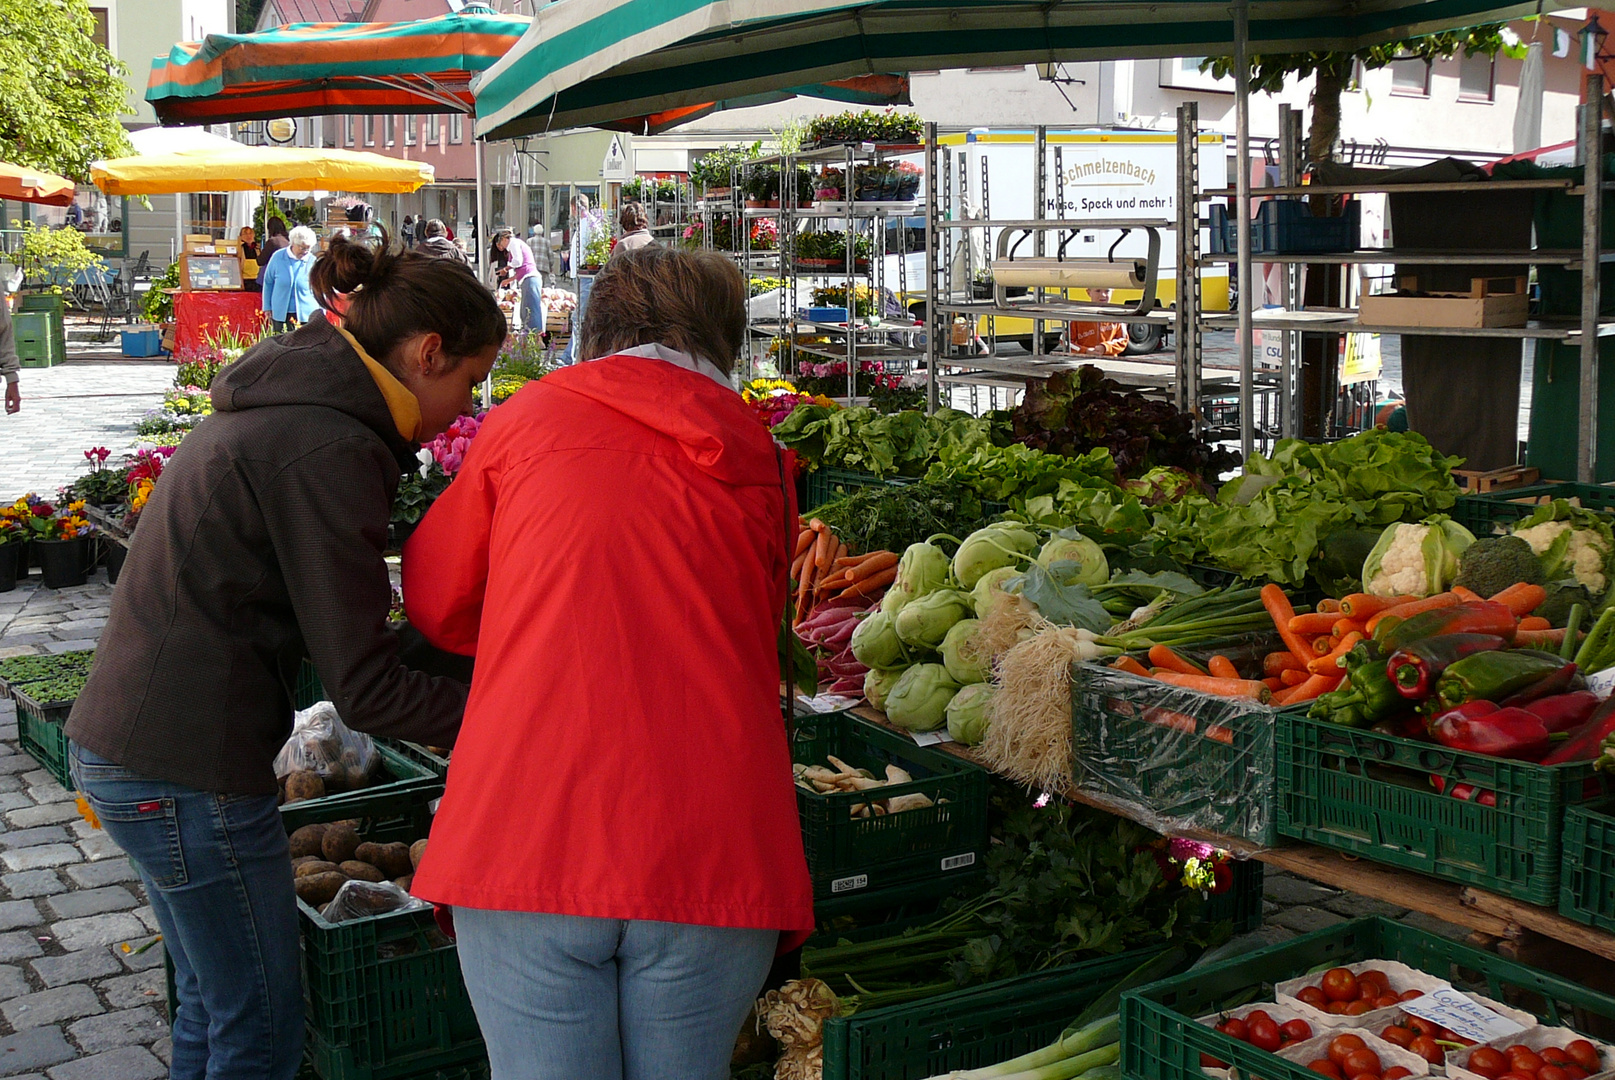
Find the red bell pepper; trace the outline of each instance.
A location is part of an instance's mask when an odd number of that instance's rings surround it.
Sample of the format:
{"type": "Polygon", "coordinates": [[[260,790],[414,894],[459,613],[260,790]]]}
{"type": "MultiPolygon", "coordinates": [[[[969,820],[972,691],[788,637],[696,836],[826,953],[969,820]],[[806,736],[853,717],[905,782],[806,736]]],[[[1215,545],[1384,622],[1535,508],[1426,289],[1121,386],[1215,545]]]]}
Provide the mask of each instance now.
{"type": "Polygon", "coordinates": [[[1586,681],[1574,663],[1568,662],[1563,664],[1548,676],[1529,684],[1501,702],[1503,707],[1523,707],[1537,700],[1558,696],[1586,689],[1586,681]]]}
{"type": "Polygon", "coordinates": [[[1501,709],[1477,716],[1468,714],[1461,707],[1440,714],[1431,721],[1430,730],[1433,738],[1441,744],[1457,750],[1519,760],[1538,761],[1548,752],[1553,737],[1542,718],[1522,708],[1501,709]]]}
{"type": "MultiPolygon", "coordinates": [[[[1481,805],[1491,807],[1496,807],[1496,795],[1494,791],[1476,789],[1473,784],[1464,783],[1453,786],[1450,793],[1452,797],[1465,801],[1474,801],[1481,805]]],[[[1432,785],[1438,794],[1446,793],[1447,780],[1443,777],[1432,774],[1430,778],[1432,785]]]]}
{"type": "Polygon", "coordinates": [[[1554,765],[1580,761],[1589,761],[1599,756],[1604,740],[1615,733],[1615,696],[1601,703],[1582,727],[1574,731],[1565,742],[1551,751],[1540,763],[1546,765],[1554,765]]]}
{"type": "Polygon", "coordinates": [[[1423,700],[1434,692],[1436,681],[1448,666],[1472,654],[1506,648],[1508,643],[1501,635],[1454,633],[1425,638],[1411,643],[1391,654],[1387,664],[1387,673],[1400,695],[1411,700],[1423,700]]]}
{"type": "Polygon", "coordinates": [[[1523,704],[1518,701],[1519,695],[1503,703],[1505,707],[1517,705],[1541,717],[1551,734],[1574,731],[1585,725],[1599,705],[1601,700],[1595,692],[1583,690],[1541,698],[1523,704]]]}
{"type": "Polygon", "coordinates": [[[1381,651],[1387,655],[1404,648],[1416,641],[1443,635],[1458,634],[1494,635],[1512,641],[1517,630],[1518,620],[1506,606],[1486,601],[1472,601],[1420,613],[1397,623],[1382,634],[1376,631],[1375,639],[1380,643],[1381,651]]]}

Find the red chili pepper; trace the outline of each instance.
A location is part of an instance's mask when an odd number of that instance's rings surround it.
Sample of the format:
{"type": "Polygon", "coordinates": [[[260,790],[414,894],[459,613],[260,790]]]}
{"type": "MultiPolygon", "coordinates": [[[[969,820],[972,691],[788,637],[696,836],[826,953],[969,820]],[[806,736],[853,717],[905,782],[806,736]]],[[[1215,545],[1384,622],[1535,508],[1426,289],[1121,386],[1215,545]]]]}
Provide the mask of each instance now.
{"type": "Polygon", "coordinates": [[[1518,705],[1542,718],[1550,733],[1574,731],[1586,724],[1602,700],[1592,691],[1584,690],[1547,697],[1521,704],[1515,698],[1505,702],[1504,707],[1518,705]]]}
{"type": "Polygon", "coordinates": [[[1425,638],[1410,643],[1392,654],[1387,662],[1387,674],[1401,696],[1413,700],[1423,700],[1434,692],[1436,681],[1448,666],[1474,653],[1504,649],[1508,644],[1502,636],[1488,634],[1451,633],[1425,638]]]}
{"type": "Polygon", "coordinates": [[[1586,724],[1572,733],[1567,741],[1553,750],[1541,763],[1545,765],[1555,765],[1578,761],[1591,760],[1599,756],[1604,739],[1615,734],[1615,696],[1601,704],[1593,713],[1586,724]]]}
{"type": "Polygon", "coordinates": [[[1478,716],[1466,714],[1461,707],[1441,714],[1431,720],[1430,731],[1436,741],[1453,749],[1499,757],[1533,761],[1540,760],[1547,752],[1553,737],[1542,718],[1522,708],[1501,709],[1478,716]]]}

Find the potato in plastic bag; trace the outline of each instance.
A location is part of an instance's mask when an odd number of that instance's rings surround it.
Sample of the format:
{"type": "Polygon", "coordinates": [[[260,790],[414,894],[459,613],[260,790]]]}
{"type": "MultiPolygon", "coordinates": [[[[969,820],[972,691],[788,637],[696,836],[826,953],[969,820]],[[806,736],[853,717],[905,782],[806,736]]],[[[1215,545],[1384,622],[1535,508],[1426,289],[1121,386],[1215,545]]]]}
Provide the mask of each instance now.
{"type": "Polygon", "coordinates": [[[336,923],[408,910],[430,909],[429,903],[411,896],[400,887],[390,882],[375,883],[359,880],[348,880],[320,913],[327,922],[336,923]]]}
{"type": "Polygon", "coordinates": [[[295,715],[293,732],[276,757],[274,766],[277,779],[283,779],[297,773],[314,773],[323,783],[325,794],[367,787],[380,767],[381,758],[372,739],[367,735],[351,730],[341,720],[332,702],[322,701],[295,715]]]}

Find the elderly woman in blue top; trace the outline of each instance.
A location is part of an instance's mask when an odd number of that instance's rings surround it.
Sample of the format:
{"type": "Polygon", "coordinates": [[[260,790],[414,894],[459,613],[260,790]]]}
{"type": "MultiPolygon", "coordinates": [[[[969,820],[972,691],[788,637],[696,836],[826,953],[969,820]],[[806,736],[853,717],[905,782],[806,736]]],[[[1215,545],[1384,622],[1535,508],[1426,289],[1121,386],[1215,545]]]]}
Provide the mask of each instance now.
{"type": "Polygon", "coordinates": [[[309,285],[309,273],[315,261],[315,235],[307,226],[297,226],[290,231],[288,246],[275,251],[261,272],[262,306],[278,334],[306,322],[319,307],[309,285]]]}

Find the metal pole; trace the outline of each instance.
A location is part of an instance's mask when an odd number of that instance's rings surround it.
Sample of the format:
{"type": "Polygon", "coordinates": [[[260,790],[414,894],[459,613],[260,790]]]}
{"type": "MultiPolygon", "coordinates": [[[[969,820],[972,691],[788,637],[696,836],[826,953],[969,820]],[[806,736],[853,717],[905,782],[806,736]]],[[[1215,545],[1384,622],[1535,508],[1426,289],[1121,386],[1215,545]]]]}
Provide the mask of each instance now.
{"type": "MultiPolygon", "coordinates": [[[[1282,438],[1293,438],[1296,434],[1297,395],[1294,376],[1295,344],[1296,335],[1286,331],[1282,336],[1281,366],[1279,384],[1280,431],[1282,438]]],[[[1297,167],[1301,128],[1301,113],[1286,104],[1280,104],[1280,185],[1284,187],[1298,186],[1300,180],[1297,167]]],[[[1289,310],[1295,294],[1297,266],[1292,263],[1283,267],[1280,290],[1280,305],[1289,310]]]]}
{"type": "MultiPolygon", "coordinates": [[[[1042,220],[1045,216],[1047,126],[1040,125],[1035,128],[1035,140],[1033,214],[1034,220],[1042,220]]],[[[1040,359],[1044,353],[1044,321],[1036,317],[1033,321],[1032,350],[1033,358],[1040,359]]],[[[1037,229],[1034,238],[1036,255],[1040,257],[1045,254],[1045,230],[1037,229]]],[[[1034,301],[1040,308],[1045,300],[1045,292],[1041,286],[1034,290],[1034,301]]]]}
{"type": "Polygon", "coordinates": [[[1578,453],[1578,479],[1584,483],[1596,483],[1599,394],[1599,340],[1598,335],[1602,184],[1601,124],[1604,83],[1600,72],[1587,73],[1585,101],[1582,107],[1579,140],[1584,170],[1583,220],[1581,273],[1582,277],[1580,346],[1581,350],[1578,453]]]}
{"type": "Polygon", "coordinates": [[[1176,403],[1179,409],[1195,416],[1197,427],[1203,426],[1200,397],[1202,349],[1201,332],[1201,278],[1198,207],[1198,103],[1188,102],[1178,108],[1178,264],[1177,269],[1178,289],[1174,313],[1176,344],[1176,403]]]}
{"type": "Polygon", "coordinates": [[[927,375],[927,412],[934,413],[938,407],[937,363],[940,353],[938,342],[942,324],[942,317],[938,307],[941,299],[937,285],[937,259],[936,255],[939,171],[937,167],[938,145],[936,123],[926,123],[925,128],[926,151],[925,156],[925,281],[925,360],[927,375]]]}
{"type": "Polygon", "coordinates": [[[1240,380],[1240,422],[1242,454],[1247,458],[1254,452],[1253,303],[1251,261],[1249,140],[1248,0],[1234,0],[1234,71],[1236,82],[1236,137],[1238,142],[1236,185],[1237,211],[1235,217],[1237,225],[1238,345],[1240,380]]]}
{"type": "MultiPolygon", "coordinates": [[[[487,265],[481,256],[481,249],[488,234],[484,176],[484,162],[485,142],[473,136],[476,186],[475,201],[477,226],[474,233],[472,256],[480,279],[485,271],[487,265]]],[[[483,385],[483,408],[488,409],[493,407],[493,378],[491,369],[483,385]]]]}

